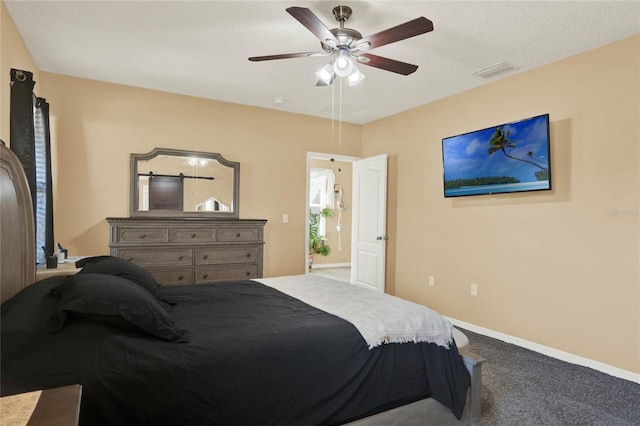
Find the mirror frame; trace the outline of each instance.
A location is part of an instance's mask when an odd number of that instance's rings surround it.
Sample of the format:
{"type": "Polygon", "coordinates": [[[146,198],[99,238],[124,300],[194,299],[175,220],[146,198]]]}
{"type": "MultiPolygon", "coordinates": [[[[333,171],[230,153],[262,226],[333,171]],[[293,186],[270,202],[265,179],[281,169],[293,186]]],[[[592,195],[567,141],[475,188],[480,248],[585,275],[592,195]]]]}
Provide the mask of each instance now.
{"type": "Polygon", "coordinates": [[[130,193],[129,208],[131,217],[169,217],[192,218],[216,218],[239,219],[239,185],[240,163],[227,160],[218,153],[214,153],[163,148],[155,148],[148,153],[140,154],[130,153],[130,193]],[[231,168],[233,172],[233,210],[230,212],[208,212],[186,211],[154,210],[144,211],[138,210],[139,196],[138,161],[145,160],[150,160],[160,155],[167,155],[181,157],[194,157],[205,158],[217,161],[224,166],[231,168]]]}

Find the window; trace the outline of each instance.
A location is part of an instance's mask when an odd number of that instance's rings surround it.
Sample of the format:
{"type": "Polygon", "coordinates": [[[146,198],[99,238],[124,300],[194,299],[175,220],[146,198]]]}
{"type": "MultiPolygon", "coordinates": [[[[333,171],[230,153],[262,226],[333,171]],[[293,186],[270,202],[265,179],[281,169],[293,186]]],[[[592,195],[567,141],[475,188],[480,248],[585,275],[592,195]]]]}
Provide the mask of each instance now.
{"type": "Polygon", "coordinates": [[[37,104],[41,101],[38,99],[34,104],[34,116],[35,158],[36,192],[35,196],[36,200],[36,205],[34,210],[35,218],[36,243],[37,263],[45,263],[44,253],[38,248],[46,247],[47,219],[47,205],[50,201],[47,195],[47,189],[51,182],[47,178],[47,170],[49,162],[47,145],[43,109],[37,104]]]}

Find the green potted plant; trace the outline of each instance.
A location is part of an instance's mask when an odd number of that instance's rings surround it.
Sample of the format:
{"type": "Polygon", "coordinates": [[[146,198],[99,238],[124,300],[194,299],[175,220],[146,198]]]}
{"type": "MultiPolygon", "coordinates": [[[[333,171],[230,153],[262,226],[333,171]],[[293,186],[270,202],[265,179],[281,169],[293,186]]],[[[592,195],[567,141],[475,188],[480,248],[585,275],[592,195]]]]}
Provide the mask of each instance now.
{"type": "Polygon", "coordinates": [[[326,236],[320,235],[318,231],[320,222],[322,218],[333,217],[334,213],[332,209],[328,208],[325,208],[320,211],[315,213],[310,210],[309,217],[309,270],[311,270],[313,262],[313,255],[318,254],[322,256],[327,256],[330,252],[330,246],[326,242],[326,236]]]}

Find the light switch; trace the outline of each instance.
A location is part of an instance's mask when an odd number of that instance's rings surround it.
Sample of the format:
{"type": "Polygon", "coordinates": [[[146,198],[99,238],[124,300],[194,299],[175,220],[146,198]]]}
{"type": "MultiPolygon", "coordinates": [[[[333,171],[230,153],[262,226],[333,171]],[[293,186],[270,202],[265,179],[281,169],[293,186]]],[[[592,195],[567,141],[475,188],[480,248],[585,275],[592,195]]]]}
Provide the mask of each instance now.
{"type": "Polygon", "coordinates": [[[288,223],[288,213],[287,215],[286,213],[282,215],[282,222],[284,223],[288,223]]]}

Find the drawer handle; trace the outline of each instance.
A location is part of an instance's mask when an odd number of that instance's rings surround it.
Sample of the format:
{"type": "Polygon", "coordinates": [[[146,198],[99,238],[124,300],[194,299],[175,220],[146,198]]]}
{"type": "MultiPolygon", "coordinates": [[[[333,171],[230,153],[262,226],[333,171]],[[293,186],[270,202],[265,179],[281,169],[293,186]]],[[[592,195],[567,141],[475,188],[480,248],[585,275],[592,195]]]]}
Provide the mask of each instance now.
{"type": "Polygon", "coordinates": [[[129,261],[133,261],[134,258],[132,257],[128,257],[127,260],[129,261]]]}
{"type": "Polygon", "coordinates": [[[183,279],[183,276],[179,276],[178,279],[180,281],[184,280],[183,279]]]}
{"type": "Polygon", "coordinates": [[[208,255],[206,253],[203,257],[203,259],[208,259],[208,255]]]}
{"type": "Polygon", "coordinates": [[[203,277],[203,279],[207,279],[208,278],[208,274],[204,274],[203,277]]]}
{"type": "Polygon", "coordinates": [[[247,271],[246,274],[246,276],[250,276],[250,271],[247,271]]]}
{"type": "Polygon", "coordinates": [[[184,258],[184,256],[179,256],[178,260],[183,260],[184,258]]]}
{"type": "Polygon", "coordinates": [[[191,238],[195,238],[196,236],[196,235],[194,232],[192,235],[191,233],[191,238]]]}
{"type": "Polygon", "coordinates": [[[145,238],[146,237],[146,233],[145,235],[144,233],[140,235],[140,238],[145,238]]]}
{"type": "Polygon", "coordinates": [[[251,253],[247,253],[246,256],[248,258],[252,257],[251,256],[251,253]]]}
{"type": "Polygon", "coordinates": [[[237,233],[236,236],[237,237],[239,238],[241,235],[241,233],[237,233]]]}

